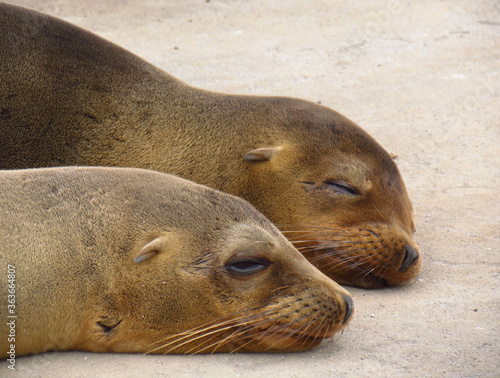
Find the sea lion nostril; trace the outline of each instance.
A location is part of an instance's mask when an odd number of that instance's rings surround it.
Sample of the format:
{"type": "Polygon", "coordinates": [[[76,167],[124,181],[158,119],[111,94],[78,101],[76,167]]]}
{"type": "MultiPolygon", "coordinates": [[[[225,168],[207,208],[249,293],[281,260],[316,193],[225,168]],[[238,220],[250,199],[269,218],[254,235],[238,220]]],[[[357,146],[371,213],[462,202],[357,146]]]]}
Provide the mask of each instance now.
{"type": "Polygon", "coordinates": [[[346,305],[346,312],[345,316],[343,320],[343,324],[345,324],[350,318],[352,314],[354,309],[354,305],[353,301],[351,297],[347,295],[343,295],[344,300],[346,305]]]}
{"type": "Polygon", "coordinates": [[[419,258],[419,252],[414,248],[409,245],[406,245],[405,251],[406,253],[405,257],[399,269],[399,271],[403,271],[416,260],[419,258]]]}

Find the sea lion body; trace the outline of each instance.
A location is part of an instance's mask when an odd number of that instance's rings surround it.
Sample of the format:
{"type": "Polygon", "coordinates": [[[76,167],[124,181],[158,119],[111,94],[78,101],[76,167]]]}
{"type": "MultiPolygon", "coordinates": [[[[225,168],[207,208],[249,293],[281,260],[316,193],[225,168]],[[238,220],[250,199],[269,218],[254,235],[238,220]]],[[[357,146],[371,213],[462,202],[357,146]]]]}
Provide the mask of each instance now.
{"type": "Polygon", "coordinates": [[[189,86],[114,44],[61,20],[29,10],[0,3],[0,85],[0,168],[11,169],[68,165],[90,165],[146,168],[173,174],[246,199],[278,226],[326,274],[341,283],[365,287],[403,284],[417,277],[423,261],[414,238],[413,210],[400,174],[389,154],[362,129],[335,111],[313,103],[292,98],[230,95],[206,91],[189,86]]]}
{"type": "Polygon", "coordinates": [[[244,200],[167,174],[131,168],[69,167],[26,170],[0,171],[0,262],[2,267],[13,269],[14,301],[9,303],[8,273],[2,275],[0,288],[2,315],[0,350],[4,355],[14,343],[16,356],[52,350],[83,350],[96,352],[153,353],[198,353],[240,351],[296,351],[308,349],[343,329],[352,312],[352,302],[347,292],[311,265],[269,221],[244,200]],[[15,316],[14,342],[8,342],[9,330],[5,314],[15,316]]]}

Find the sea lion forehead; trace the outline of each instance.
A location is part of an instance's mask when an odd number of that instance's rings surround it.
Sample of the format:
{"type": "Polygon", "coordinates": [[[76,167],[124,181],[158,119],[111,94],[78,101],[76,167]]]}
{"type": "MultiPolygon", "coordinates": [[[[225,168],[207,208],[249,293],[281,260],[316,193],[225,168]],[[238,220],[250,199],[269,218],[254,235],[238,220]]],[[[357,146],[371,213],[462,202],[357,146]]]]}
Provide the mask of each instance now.
{"type": "Polygon", "coordinates": [[[370,181],[373,173],[371,168],[367,162],[354,156],[347,156],[339,154],[327,154],[319,157],[319,160],[315,166],[311,171],[315,176],[320,177],[325,181],[330,179],[354,182],[361,182],[370,181]]]}
{"type": "Polygon", "coordinates": [[[240,251],[251,249],[255,251],[259,251],[271,260],[275,259],[284,246],[289,244],[287,240],[274,228],[266,227],[257,223],[245,221],[233,224],[222,232],[222,237],[220,238],[219,249],[228,253],[233,253],[240,251]]]}
{"type": "Polygon", "coordinates": [[[341,114],[327,107],[299,99],[285,98],[276,98],[276,102],[281,105],[281,111],[277,118],[281,120],[280,125],[280,134],[296,146],[300,146],[304,152],[319,155],[329,155],[335,152],[343,154],[350,154],[355,157],[360,156],[367,159],[372,158],[382,162],[389,168],[395,167],[390,156],[376,140],[354,122],[341,114]]]}

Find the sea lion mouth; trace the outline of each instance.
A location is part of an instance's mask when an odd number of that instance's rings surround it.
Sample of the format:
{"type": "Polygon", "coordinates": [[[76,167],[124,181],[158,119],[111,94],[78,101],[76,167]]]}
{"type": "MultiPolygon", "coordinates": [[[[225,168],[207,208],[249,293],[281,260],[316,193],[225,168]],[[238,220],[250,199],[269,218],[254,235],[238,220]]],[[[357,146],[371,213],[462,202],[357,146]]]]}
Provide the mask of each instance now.
{"type": "Polygon", "coordinates": [[[340,252],[334,248],[326,248],[317,250],[318,257],[314,257],[310,260],[317,268],[321,270],[336,282],[342,285],[358,287],[368,289],[379,289],[389,287],[399,286],[405,284],[410,284],[419,278],[417,274],[409,278],[405,274],[405,270],[420,257],[417,250],[411,247],[407,246],[405,252],[405,257],[402,263],[403,269],[400,268],[395,271],[389,268],[392,264],[388,260],[384,266],[371,266],[366,263],[350,263],[349,261],[341,262],[337,259],[332,258],[332,262],[324,263],[328,256],[336,256],[340,252]]]}
{"type": "Polygon", "coordinates": [[[378,289],[385,288],[391,286],[386,279],[377,275],[362,267],[353,267],[346,272],[346,278],[343,278],[340,274],[338,278],[335,278],[336,282],[342,285],[348,286],[352,286],[371,289],[378,289]]]}
{"type": "Polygon", "coordinates": [[[360,263],[356,265],[346,260],[343,262],[339,259],[333,259],[332,256],[339,256],[339,251],[335,248],[316,248],[312,254],[304,253],[312,264],[322,271],[336,282],[342,285],[357,287],[372,289],[378,289],[393,286],[384,278],[374,273],[372,269],[367,268],[360,263]],[[332,260],[329,262],[325,262],[325,260],[332,260]]]}
{"type": "MultiPolygon", "coordinates": [[[[377,289],[392,286],[388,284],[387,280],[365,270],[363,274],[361,274],[358,283],[356,286],[364,288],[377,289]]],[[[349,284],[350,283],[344,283],[344,285],[351,286],[353,285],[353,283],[349,284]]],[[[357,280],[351,277],[349,281],[357,280]]]]}
{"type": "Polygon", "coordinates": [[[300,351],[309,349],[320,345],[324,340],[332,338],[344,329],[339,329],[331,327],[325,327],[329,329],[318,330],[317,332],[309,332],[298,329],[293,329],[283,330],[282,327],[275,326],[271,326],[266,328],[252,330],[251,334],[247,338],[257,345],[264,348],[268,352],[277,351],[275,352],[290,351],[300,351]]]}
{"type": "Polygon", "coordinates": [[[294,226],[279,226],[283,233],[302,254],[317,268],[330,278],[342,285],[372,289],[376,289],[402,285],[413,281],[418,275],[422,264],[419,249],[407,239],[407,235],[400,230],[392,228],[388,225],[379,224],[374,226],[366,225],[351,226],[339,224],[334,227],[326,227],[305,225],[300,227],[294,226]]]}

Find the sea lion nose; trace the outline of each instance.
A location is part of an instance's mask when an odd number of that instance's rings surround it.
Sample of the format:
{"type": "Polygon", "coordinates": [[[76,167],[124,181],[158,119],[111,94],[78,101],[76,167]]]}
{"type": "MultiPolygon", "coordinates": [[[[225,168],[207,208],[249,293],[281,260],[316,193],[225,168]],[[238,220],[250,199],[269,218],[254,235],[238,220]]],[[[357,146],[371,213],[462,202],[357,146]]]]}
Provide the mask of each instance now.
{"type": "Polygon", "coordinates": [[[354,304],[352,299],[349,295],[345,295],[344,293],[343,297],[346,305],[346,312],[345,316],[343,320],[343,324],[345,324],[350,318],[353,312],[354,308],[354,304]]]}
{"type": "Polygon", "coordinates": [[[415,261],[419,258],[419,254],[418,250],[414,248],[409,245],[406,245],[405,250],[406,255],[399,269],[399,271],[403,271],[415,261]]]}

